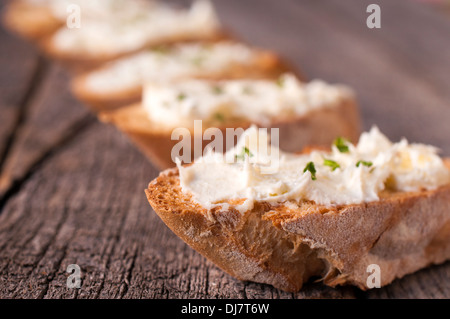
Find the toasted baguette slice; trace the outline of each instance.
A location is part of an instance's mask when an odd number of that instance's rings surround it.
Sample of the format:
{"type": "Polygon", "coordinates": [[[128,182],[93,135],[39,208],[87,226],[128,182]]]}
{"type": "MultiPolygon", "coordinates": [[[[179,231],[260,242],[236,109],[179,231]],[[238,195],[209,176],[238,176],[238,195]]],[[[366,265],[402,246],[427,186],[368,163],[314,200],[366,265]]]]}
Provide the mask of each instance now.
{"type": "MultiPolygon", "coordinates": [[[[431,264],[439,264],[450,258],[450,185],[443,186],[435,190],[414,192],[382,192],[379,201],[360,204],[328,207],[309,202],[272,204],[265,202],[257,202],[252,210],[243,214],[235,210],[222,211],[218,208],[209,211],[192,201],[191,196],[182,193],[177,169],[169,169],[149,184],[146,194],[151,206],[168,227],[189,245],[231,275],[239,279],[269,284],[286,291],[297,292],[309,278],[321,278],[326,285],[333,286],[350,284],[366,290],[369,273],[367,269],[370,264],[380,265],[382,286],[431,264]]],[[[446,166],[450,168],[450,160],[446,160],[446,166]]]]}
{"type": "MultiPolygon", "coordinates": [[[[82,101],[95,112],[109,110],[125,106],[139,102],[142,97],[142,92],[144,80],[138,85],[121,89],[112,88],[108,91],[99,91],[91,87],[89,81],[90,77],[94,76],[102,72],[107,72],[120,65],[122,66],[132,63],[133,59],[139,58],[142,53],[140,53],[113,61],[99,68],[75,77],[71,84],[73,93],[82,101]]],[[[193,78],[219,80],[245,78],[249,79],[254,78],[277,78],[282,74],[289,71],[297,75],[298,78],[304,80],[303,76],[291,66],[274,53],[269,51],[255,49],[255,58],[248,63],[235,62],[227,66],[227,68],[213,72],[206,70],[197,70],[189,74],[185,74],[174,78],[174,80],[179,80],[185,78],[193,78]]],[[[236,41],[212,41],[211,45],[223,43],[232,43],[236,41]]],[[[149,74],[150,78],[154,78],[162,75],[158,74],[149,74]]],[[[168,50],[177,46],[166,46],[168,50]]],[[[192,43],[195,45],[200,43],[192,43]]]]}
{"type": "MultiPolygon", "coordinates": [[[[334,107],[320,109],[312,111],[302,116],[288,120],[274,119],[268,128],[279,128],[280,144],[280,149],[291,152],[301,151],[303,147],[309,144],[328,147],[337,136],[343,136],[354,142],[359,138],[360,128],[359,114],[355,99],[347,98],[334,107]]],[[[120,130],[125,133],[146,156],[160,169],[174,167],[175,164],[171,157],[172,148],[180,141],[171,139],[172,131],[158,123],[152,122],[141,104],[135,104],[115,110],[99,113],[99,119],[105,122],[114,124],[120,130]]],[[[222,132],[224,139],[226,128],[247,128],[256,123],[245,122],[225,123],[216,125],[222,132]]],[[[202,139],[202,150],[211,142],[202,139]]],[[[191,145],[194,145],[195,134],[191,130],[191,145]]],[[[191,154],[191,160],[195,159],[191,154]]],[[[204,131],[208,127],[203,127],[204,131]]]]}
{"type": "Polygon", "coordinates": [[[44,53],[53,59],[61,63],[75,74],[82,75],[101,67],[106,63],[134,54],[146,49],[157,48],[162,46],[201,41],[208,41],[212,42],[232,39],[232,35],[224,30],[219,30],[215,33],[207,36],[187,36],[183,35],[175,36],[161,40],[147,42],[145,46],[139,48],[134,50],[113,54],[82,54],[75,52],[68,52],[60,51],[53,43],[52,36],[43,38],[38,44],[44,53]]]}
{"type": "Polygon", "coordinates": [[[36,41],[51,34],[62,26],[63,22],[59,19],[55,17],[49,7],[45,6],[31,4],[30,2],[18,0],[19,1],[12,1],[6,8],[3,14],[3,24],[9,29],[27,40],[36,41]]]}
{"type": "Polygon", "coordinates": [[[196,0],[189,9],[182,9],[173,7],[161,2],[156,4],[154,8],[139,11],[123,20],[112,15],[109,19],[85,19],[81,28],[70,30],[66,28],[59,29],[51,35],[42,40],[40,44],[43,51],[53,58],[63,62],[77,70],[89,69],[111,60],[137,52],[148,47],[191,41],[210,41],[228,38],[230,34],[222,30],[213,6],[208,0],[196,0]]]}

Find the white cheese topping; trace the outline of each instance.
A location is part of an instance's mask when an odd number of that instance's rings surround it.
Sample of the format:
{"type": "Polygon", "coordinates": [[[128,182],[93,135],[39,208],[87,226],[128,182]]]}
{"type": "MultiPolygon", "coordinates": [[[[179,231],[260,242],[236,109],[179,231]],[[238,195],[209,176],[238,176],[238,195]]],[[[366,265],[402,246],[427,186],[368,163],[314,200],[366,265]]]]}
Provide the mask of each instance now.
{"type": "Polygon", "coordinates": [[[76,5],[80,7],[81,11],[82,19],[105,19],[103,20],[120,19],[136,16],[140,11],[151,10],[156,4],[155,2],[143,0],[25,0],[29,5],[49,8],[49,9],[55,17],[63,21],[67,19],[69,15],[68,9],[70,5],[76,5]]]}
{"type": "Polygon", "coordinates": [[[28,5],[35,6],[49,6],[51,1],[52,0],[25,0],[24,2],[28,4],[28,5]]]}
{"type": "Polygon", "coordinates": [[[375,126],[370,132],[362,134],[359,143],[355,146],[345,141],[340,149],[334,145],[331,152],[315,151],[309,154],[297,155],[279,152],[279,169],[271,174],[264,173],[263,168],[269,158],[261,150],[261,143],[267,142],[267,136],[263,130],[252,127],[243,134],[238,144],[224,155],[210,152],[206,154],[191,165],[183,167],[178,163],[182,193],[191,194],[193,199],[207,209],[222,205],[221,201],[245,199],[243,203],[235,208],[243,212],[253,208],[254,201],[278,202],[308,200],[325,205],[356,204],[378,200],[380,192],[385,189],[397,191],[418,191],[424,189],[432,189],[450,183],[450,172],[436,152],[436,148],[420,144],[410,144],[404,139],[397,143],[391,143],[375,126]],[[305,171],[306,166],[310,169],[305,171]]]}
{"type": "Polygon", "coordinates": [[[338,104],[343,98],[347,98],[352,95],[351,89],[340,85],[330,85],[318,80],[307,83],[301,83],[294,75],[286,74],[276,80],[250,80],[246,79],[219,81],[212,81],[191,79],[174,83],[169,86],[152,83],[145,86],[143,104],[150,119],[163,123],[169,128],[182,127],[191,127],[194,120],[202,120],[208,122],[220,122],[245,119],[257,124],[266,125],[270,123],[272,119],[282,117],[287,119],[305,114],[315,109],[332,107],[338,104]]]}
{"type": "Polygon", "coordinates": [[[113,9],[104,11],[105,18],[101,19],[85,17],[82,21],[82,27],[77,29],[62,28],[56,32],[52,39],[53,45],[63,52],[76,52],[95,55],[124,53],[139,49],[150,43],[169,41],[180,36],[210,36],[216,33],[219,28],[219,22],[213,7],[211,3],[205,0],[197,0],[189,10],[177,10],[164,4],[155,4],[147,9],[143,9],[135,4],[128,1],[123,5],[114,4],[113,9]],[[110,13],[118,11],[122,13],[110,13]]]}
{"type": "Polygon", "coordinates": [[[190,43],[180,44],[170,47],[149,50],[112,62],[106,67],[94,72],[90,73],[86,80],[90,89],[98,92],[105,93],[125,90],[140,87],[147,82],[157,83],[166,82],[179,78],[201,76],[205,76],[213,74],[226,72],[228,68],[234,65],[251,65],[261,52],[261,51],[237,42],[223,41],[214,43],[190,43]]]}

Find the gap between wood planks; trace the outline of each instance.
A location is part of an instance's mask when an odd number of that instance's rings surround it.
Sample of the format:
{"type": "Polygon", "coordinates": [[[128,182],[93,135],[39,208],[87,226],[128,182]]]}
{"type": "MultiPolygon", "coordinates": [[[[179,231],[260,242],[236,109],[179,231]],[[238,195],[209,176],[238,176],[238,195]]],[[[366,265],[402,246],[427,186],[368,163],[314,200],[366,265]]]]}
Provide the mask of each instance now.
{"type": "Polygon", "coordinates": [[[3,151],[0,155],[0,173],[3,169],[3,166],[7,158],[9,152],[14,142],[18,132],[23,123],[27,113],[31,99],[42,83],[42,79],[45,75],[48,68],[48,62],[41,56],[39,56],[36,65],[33,70],[32,75],[29,81],[28,85],[18,106],[18,113],[10,135],[7,139],[6,144],[3,151]]]}
{"type": "Polygon", "coordinates": [[[93,123],[95,118],[89,113],[87,115],[76,120],[68,126],[66,130],[62,133],[61,138],[49,144],[46,149],[41,149],[42,153],[37,156],[33,160],[29,166],[25,168],[21,175],[17,179],[14,175],[12,178],[6,174],[8,157],[13,156],[14,146],[18,141],[21,132],[27,124],[27,120],[35,98],[42,89],[43,84],[49,76],[49,71],[52,64],[41,56],[39,56],[26,89],[21,99],[18,104],[18,109],[14,124],[3,151],[0,157],[0,215],[4,207],[10,198],[20,191],[22,184],[29,179],[42,163],[58,151],[62,147],[71,140],[81,131],[93,123]]]}
{"type": "MultiPolygon", "coordinates": [[[[152,277],[153,272],[142,268],[148,261],[142,258],[142,251],[148,242],[137,241],[141,246],[131,249],[130,255],[126,255],[127,266],[125,278],[129,281],[124,283],[111,282],[111,277],[123,274],[122,272],[118,273],[117,269],[113,263],[117,260],[124,260],[123,254],[119,251],[114,251],[118,239],[123,240],[121,247],[130,247],[130,242],[128,238],[132,233],[134,229],[129,225],[130,229],[126,231],[123,228],[123,220],[124,216],[119,210],[129,209],[120,206],[117,210],[116,217],[121,218],[122,222],[114,232],[110,232],[100,233],[99,238],[110,241],[104,245],[107,253],[101,265],[105,262],[105,268],[99,268],[86,274],[92,275],[94,272],[94,280],[91,281],[92,289],[79,296],[77,291],[73,297],[82,297],[91,296],[95,298],[108,296],[109,297],[116,296],[123,297],[144,296],[148,288],[155,295],[159,297],[168,297],[176,295],[182,296],[187,295],[199,297],[210,297],[215,295],[209,284],[218,278],[225,275],[209,264],[205,264],[203,259],[199,261],[199,256],[192,252],[185,254],[198,261],[199,266],[188,268],[183,268],[183,265],[192,265],[192,262],[186,262],[183,264],[175,264],[174,273],[165,271],[158,263],[155,267],[156,276],[152,277]],[[194,283],[196,277],[200,275],[204,277],[195,283],[196,287],[193,292],[184,290],[177,285],[179,281],[173,280],[182,276],[188,281],[185,286],[191,288],[191,279],[194,283]],[[148,280],[160,281],[162,288],[151,286],[143,288],[138,285],[138,283],[147,279],[148,280]],[[131,262],[129,265],[127,259],[131,258],[131,262]],[[200,286],[201,290],[195,290],[200,286]],[[121,284],[120,288],[115,286],[121,284]],[[217,272],[216,277],[213,272],[217,272]]],[[[40,160],[36,161],[32,166],[11,191],[4,203],[11,203],[10,199],[20,192],[26,193],[27,189],[23,187],[25,181],[35,179],[35,187],[41,187],[42,183],[38,179],[40,175],[34,174],[42,169],[43,164],[56,155],[56,153],[60,154],[60,148],[70,142],[77,136],[76,132],[82,129],[72,131],[66,138],[52,144],[44,154],[40,156],[40,160]]],[[[54,294],[60,289],[54,284],[65,278],[65,274],[61,265],[65,265],[66,254],[65,246],[63,246],[61,254],[54,259],[56,263],[52,264],[52,277],[45,281],[45,288],[39,293],[38,298],[61,297],[61,295],[54,294]],[[54,276],[59,276],[56,281],[54,276]]],[[[244,282],[235,284],[239,296],[249,297],[280,296],[280,294],[269,287],[253,283],[244,282]]],[[[425,281],[414,278],[424,278],[425,274],[427,279],[437,272],[435,267],[434,269],[426,270],[412,276],[408,280],[406,279],[393,284],[390,288],[386,288],[382,290],[386,295],[391,297],[400,296],[399,292],[405,291],[413,278],[417,282],[417,286],[425,281]]],[[[47,255],[48,249],[56,251],[60,248],[54,246],[53,239],[50,239],[48,244],[44,245],[41,253],[38,257],[48,261],[53,261],[47,255]]],[[[97,215],[101,213],[105,219],[111,217],[110,209],[115,206],[107,201],[108,207],[101,212],[94,212],[90,215],[83,215],[87,217],[97,215]]],[[[59,236],[60,229],[60,225],[65,224],[66,217],[62,216],[55,226],[53,238],[59,236]]],[[[170,240],[173,240],[177,247],[182,247],[181,251],[189,249],[174,236],[169,236],[170,240]]],[[[102,252],[104,247],[98,249],[90,247],[80,253],[84,255],[94,252],[102,252]]],[[[366,298],[367,294],[354,288],[355,296],[362,298],[366,298]]],[[[35,237],[33,234],[28,241],[22,244],[28,249],[35,237]]],[[[29,212],[30,216],[36,216],[35,220],[39,219],[38,223],[41,223],[42,215],[37,214],[33,215],[29,212]]],[[[90,125],[88,117],[86,123],[82,120],[79,121],[80,124],[85,123],[84,129],[90,125]]],[[[34,93],[30,95],[30,101],[41,87],[37,87],[34,93]]],[[[327,290],[318,290],[323,296],[327,296],[327,290]]],[[[27,113],[23,113],[22,123],[26,122],[27,113]]],[[[147,257],[155,258],[155,254],[147,252],[147,257]]],[[[22,296],[20,291],[16,290],[13,296],[22,296]]],[[[13,139],[11,145],[15,144],[17,137],[17,131],[13,139]]],[[[161,264],[167,262],[166,256],[161,259],[161,264]]],[[[20,248],[16,251],[23,254],[24,248],[20,248]]],[[[11,209],[8,213],[3,215],[4,218],[15,209],[11,209]]],[[[27,107],[27,112],[34,107],[32,105],[27,107]]],[[[306,286],[304,293],[308,294],[309,289],[306,286]]],[[[38,237],[37,243],[41,241],[43,237],[38,237]]],[[[28,285],[27,281],[30,277],[24,280],[24,284],[28,285]]],[[[98,199],[98,196],[92,196],[91,199],[98,199]]],[[[41,230],[40,226],[36,229],[36,233],[41,230]]],[[[155,230],[159,227],[152,228],[148,226],[150,230],[155,230]]],[[[445,269],[441,268],[441,273],[445,273],[445,269]]],[[[83,136],[83,139],[90,138],[90,136],[83,136]]],[[[63,211],[65,214],[74,212],[63,211]]],[[[18,228],[22,228],[25,225],[19,225],[18,228]]],[[[43,219],[46,224],[50,221],[43,219]]],[[[135,163],[134,160],[126,163],[135,163]]],[[[103,156],[104,160],[109,156],[103,156]]],[[[147,222],[155,221],[148,219],[147,222]]],[[[39,272],[32,273],[33,276],[39,272]]],[[[111,140],[116,140],[116,138],[111,138],[111,140]]],[[[120,198],[121,203],[124,198],[120,198]]],[[[83,228],[84,225],[76,229],[83,228]]],[[[84,194],[81,198],[85,199],[84,194]]],[[[73,147],[79,147],[78,144],[73,147]]],[[[122,188],[126,190],[127,186],[122,188]]],[[[59,209],[64,206],[58,206],[59,209]]],[[[155,235],[153,239],[158,238],[155,235]]],[[[36,262],[40,263],[41,259],[36,262]]],[[[72,122],[71,125],[76,126],[72,122]]],[[[67,128],[64,132],[68,132],[67,128]]],[[[281,296],[288,296],[284,294],[281,296]]]]}
{"type": "Polygon", "coordinates": [[[46,160],[51,157],[55,154],[63,147],[77,136],[79,132],[85,129],[95,122],[95,118],[91,116],[86,116],[86,117],[74,123],[70,128],[68,134],[63,137],[59,142],[53,145],[50,149],[43,153],[41,157],[30,167],[20,179],[14,180],[3,192],[0,188],[0,215],[3,211],[3,208],[11,197],[12,197],[20,191],[21,187],[46,160]]]}

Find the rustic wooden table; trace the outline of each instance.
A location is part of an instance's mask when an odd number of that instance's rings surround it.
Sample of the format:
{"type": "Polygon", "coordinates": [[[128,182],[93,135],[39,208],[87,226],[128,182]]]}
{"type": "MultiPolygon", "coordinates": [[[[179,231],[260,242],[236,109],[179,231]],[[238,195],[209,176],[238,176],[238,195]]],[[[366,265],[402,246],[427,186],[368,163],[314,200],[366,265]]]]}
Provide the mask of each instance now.
{"type": "MultiPolygon", "coordinates": [[[[144,195],[144,187],[159,173],[124,137],[112,127],[101,124],[70,94],[68,86],[69,74],[62,67],[40,56],[34,47],[0,29],[0,166],[2,171],[0,189],[0,298],[328,298],[450,298],[450,263],[431,267],[396,281],[387,287],[366,292],[350,287],[333,289],[317,284],[309,284],[298,294],[285,293],[266,285],[238,281],[223,272],[187,246],[168,229],[150,208],[144,195]],[[83,272],[81,289],[68,289],[66,268],[70,264],[78,264],[83,272]]],[[[237,0],[216,0],[216,4],[223,22],[238,35],[251,43],[278,51],[303,70],[308,77],[349,84],[357,90],[366,129],[375,123],[395,141],[404,135],[413,141],[429,143],[439,146],[445,155],[450,155],[450,40],[450,18],[420,3],[412,1],[314,0],[303,1],[237,0]],[[372,2],[381,4],[382,29],[368,29],[366,25],[366,6],[372,2]]]]}

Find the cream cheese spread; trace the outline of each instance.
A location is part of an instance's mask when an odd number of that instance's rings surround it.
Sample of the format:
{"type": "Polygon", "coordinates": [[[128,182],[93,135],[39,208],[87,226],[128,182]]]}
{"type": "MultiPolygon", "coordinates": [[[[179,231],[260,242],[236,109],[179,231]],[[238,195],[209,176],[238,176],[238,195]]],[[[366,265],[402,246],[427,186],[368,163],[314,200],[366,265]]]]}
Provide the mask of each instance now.
{"type": "Polygon", "coordinates": [[[429,190],[450,183],[450,172],[434,147],[421,144],[409,144],[405,138],[394,144],[375,127],[361,135],[359,143],[354,145],[342,139],[332,146],[332,152],[317,151],[300,155],[286,153],[279,151],[277,171],[271,174],[263,173],[262,168],[266,163],[273,145],[268,148],[269,152],[260,152],[261,145],[267,142],[268,138],[264,130],[252,127],[245,131],[237,145],[225,154],[209,152],[189,166],[182,166],[178,163],[180,182],[183,193],[190,194],[195,202],[208,209],[219,206],[227,210],[229,205],[222,202],[230,200],[246,200],[234,208],[242,212],[252,209],[255,201],[264,201],[275,203],[306,200],[325,205],[348,205],[379,200],[379,193],[386,189],[394,191],[418,191],[424,189],[429,190]]]}
{"type": "Polygon", "coordinates": [[[53,35],[52,42],[57,49],[63,52],[98,55],[107,54],[118,54],[133,51],[141,48],[148,44],[173,40],[179,37],[194,36],[198,37],[214,35],[218,30],[220,25],[212,4],[205,0],[196,0],[189,10],[178,10],[164,4],[153,5],[147,9],[143,9],[135,4],[127,3],[120,6],[114,5],[114,9],[103,11],[104,18],[100,19],[88,16],[82,19],[82,27],[73,29],[62,28],[53,35]],[[123,13],[110,13],[118,11],[123,13]]]}
{"type": "Polygon", "coordinates": [[[164,83],[175,79],[194,76],[204,76],[222,73],[234,65],[243,65],[250,66],[262,51],[236,42],[222,41],[214,43],[188,43],[148,50],[120,59],[97,71],[91,72],[86,79],[86,84],[91,90],[102,93],[122,91],[139,87],[146,83],[164,83]]]}
{"type": "Polygon", "coordinates": [[[352,97],[353,93],[349,88],[341,85],[329,85],[322,81],[316,80],[309,83],[302,83],[293,74],[285,74],[277,80],[251,80],[245,79],[218,81],[212,81],[193,79],[182,81],[168,85],[162,85],[154,83],[147,84],[144,90],[143,105],[151,120],[164,124],[169,128],[193,126],[193,120],[202,120],[207,123],[228,122],[235,120],[245,120],[262,125],[268,125],[273,118],[282,119],[289,119],[301,116],[313,110],[336,106],[343,99],[352,97]]]}

